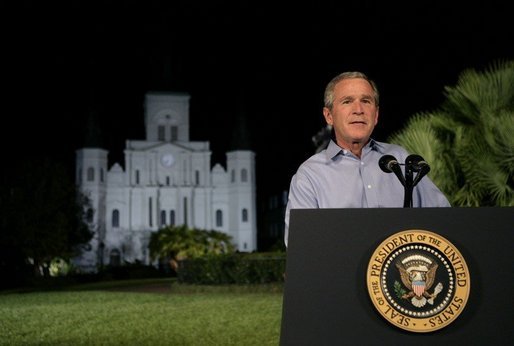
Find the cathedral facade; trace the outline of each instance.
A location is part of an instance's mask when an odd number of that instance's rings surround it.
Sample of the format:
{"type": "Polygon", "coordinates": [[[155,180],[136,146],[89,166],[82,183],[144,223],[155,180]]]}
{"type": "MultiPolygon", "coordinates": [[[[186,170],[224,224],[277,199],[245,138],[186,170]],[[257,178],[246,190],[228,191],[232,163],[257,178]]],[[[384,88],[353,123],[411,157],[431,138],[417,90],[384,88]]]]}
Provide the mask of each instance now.
{"type": "Polygon", "coordinates": [[[87,221],[95,236],[79,257],[74,260],[75,265],[85,271],[93,271],[101,265],[118,265],[137,262],[151,265],[148,247],[151,234],[168,225],[185,225],[190,228],[221,231],[229,235],[238,251],[249,252],[257,250],[255,155],[251,150],[234,150],[226,152],[226,169],[218,163],[211,167],[211,154],[209,141],[189,141],[189,95],[180,93],[149,92],[145,95],[144,108],[146,140],[127,140],[124,152],[124,167],[115,162],[108,170],[108,151],[100,148],[83,148],[76,151],[76,181],[81,191],[89,198],[91,205],[87,213],[87,221]]]}

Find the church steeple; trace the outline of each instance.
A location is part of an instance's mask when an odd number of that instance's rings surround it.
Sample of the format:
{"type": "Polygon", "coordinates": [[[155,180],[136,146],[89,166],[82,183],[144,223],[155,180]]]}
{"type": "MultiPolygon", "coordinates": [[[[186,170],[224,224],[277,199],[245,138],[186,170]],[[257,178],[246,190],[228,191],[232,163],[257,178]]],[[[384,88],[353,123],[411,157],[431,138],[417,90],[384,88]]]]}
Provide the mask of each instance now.
{"type": "Polygon", "coordinates": [[[251,150],[251,140],[249,131],[248,126],[247,113],[244,106],[244,101],[242,97],[238,98],[238,106],[237,111],[233,125],[233,128],[231,136],[231,141],[229,147],[230,150],[251,150]]]}
{"type": "Polygon", "coordinates": [[[103,148],[104,144],[102,132],[98,119],[98,113],[94,111],[90,111],[87,117],[87,121],[85,126],[84,143],[84,148],[103,148]]]}
{"type": "Polygon", "coordinates": [[[173,142],[189,142],[189,103],[190,95],[185,93],[171,92],[148,92],[145,97],[145,102],[144,106],[145,114],[146,139],[150,141],[173,142]]]}
{"type": "Polygon", "coordinates": [[[95,94],[91,89],[89,97],[89,104],[86,116],[86,120],[84,136],[83,140],[84,140],[83,146],[86,148],[100,148],[104,147],[104,138],[101,124],[100,119],[100,104],[98,98],[95,94]]]}

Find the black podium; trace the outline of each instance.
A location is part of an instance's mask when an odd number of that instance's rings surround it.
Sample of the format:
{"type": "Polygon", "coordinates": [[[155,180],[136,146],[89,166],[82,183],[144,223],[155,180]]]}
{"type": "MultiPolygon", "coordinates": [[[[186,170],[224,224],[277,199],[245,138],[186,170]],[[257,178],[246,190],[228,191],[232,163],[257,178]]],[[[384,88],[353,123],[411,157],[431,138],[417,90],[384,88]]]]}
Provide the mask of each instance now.
{"type": "Polygon", "coordinates": [[[280,345],[434,345],[438,344],[455,345],[497,345],[514,343],[514,208],[502,207],[478,208],[399,208],[343,209],[297,209],[291,211],[280,341],[280,345]],[[459,249],[469,268],[470,278],[469,300],[457,319],[446,327],[426,333],[416,333],[397,328],[379,314],[370,298],[366,281],[367,267],[374,250],[385,238],[397,232],[410,229],[425,230],[436,233],[447,239],[459,249]]]}

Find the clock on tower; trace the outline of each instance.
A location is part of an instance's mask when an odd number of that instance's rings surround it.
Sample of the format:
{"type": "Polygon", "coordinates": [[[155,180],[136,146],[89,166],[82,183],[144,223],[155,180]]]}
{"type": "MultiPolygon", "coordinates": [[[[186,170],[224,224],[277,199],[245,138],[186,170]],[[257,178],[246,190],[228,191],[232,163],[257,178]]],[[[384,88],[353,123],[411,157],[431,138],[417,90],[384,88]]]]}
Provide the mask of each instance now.
{"type": "Polygon", "coordinates": [[[170,153],[166,153],[168,154],[163,154],[161,157],[161,164],[165,167],[170,167],[174,164],[175,160],[173,155],[170,153]]]}

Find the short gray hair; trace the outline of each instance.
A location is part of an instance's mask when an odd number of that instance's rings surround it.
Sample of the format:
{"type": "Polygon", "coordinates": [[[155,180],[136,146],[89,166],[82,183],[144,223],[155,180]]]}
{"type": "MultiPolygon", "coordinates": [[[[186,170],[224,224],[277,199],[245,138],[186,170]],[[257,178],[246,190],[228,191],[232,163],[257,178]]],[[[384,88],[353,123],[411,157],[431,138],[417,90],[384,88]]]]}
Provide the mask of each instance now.
{"type": "Polygon", "coordinates": [[[379,103],[379,92],[377,87],[374,81],[368,78],[364,73],[356,71],[352,71],[346,72],[341,73],[332,79],[327,85],[325,89],[324,96],[324,106],[331,109],[333,105],[334,97],[334,91],[336,84],[345,79],[351,79],[358,78],[363,79],[369,82],[373,90],[375,103],[378,107],[379,103]]]}

